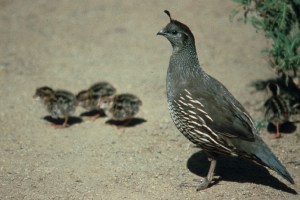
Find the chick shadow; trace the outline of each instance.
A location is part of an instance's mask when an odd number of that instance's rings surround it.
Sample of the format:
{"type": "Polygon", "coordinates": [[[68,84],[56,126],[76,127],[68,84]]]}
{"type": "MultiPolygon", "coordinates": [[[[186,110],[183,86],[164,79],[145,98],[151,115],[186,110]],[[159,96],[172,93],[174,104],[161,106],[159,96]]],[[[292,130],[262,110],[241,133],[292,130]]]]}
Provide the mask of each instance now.
{"type": "MultiPolygon", "coordinates": [[[[227,181],[243,183],[251,183],[260,184],[272,187],[272,188],[284,191],[296,195],[297,193],[295,190],[289,187],[270,174],[268,170],[263,167],[246,160],[239,158],[229,157],[223,156],[219,156],[217,162],[216,170],[215,171],[215,175],[221,177],[215,181],[215,184],[222,180],[227,181]]],[[[204,178],[207,176],[208,171],[210,164],[205,153],[203,151],[199,151],[190,157],[187,162],[187,168],[193,173],[204,178]]]]}
{"type": "MultiPolygon", "coordinates": [[[[290,134],[296,131],[297,127],[295,124],[295,123],[287,121],[288,122],[281,123],[279,126],[279,132],[282,134],[290,134]]],[[[274,134],[276,133],[276,126],[272,123],[268,123],[267,130],[269,133],[274,134]]]]}
{"type": "Polygon", "coordinates": [[[134,118],[132,119],[128,122],[125,121],[127,120],[121,121],[119,121],[111,119],[106,121],[105,123],[109,125],[113,125],[119,127],[133,127],[143,123],[148,122],[145,119],[141,118],[134,118]]]}
{"type": "MultiPolygon", "coordinates": [[[[55,119],[50,116],[46,116],[42,118],[44,119],[44,120],[48,122],[56,125],[60,125],[63,124],[64,120],[65,119],[58,118],[60,119],[55,119]]],[[[79,117],[70,116],[68,120],[68,125],[70,126],[74,126],[72,125],[78,124],[83,122],[83,120],[79,117]]]]}

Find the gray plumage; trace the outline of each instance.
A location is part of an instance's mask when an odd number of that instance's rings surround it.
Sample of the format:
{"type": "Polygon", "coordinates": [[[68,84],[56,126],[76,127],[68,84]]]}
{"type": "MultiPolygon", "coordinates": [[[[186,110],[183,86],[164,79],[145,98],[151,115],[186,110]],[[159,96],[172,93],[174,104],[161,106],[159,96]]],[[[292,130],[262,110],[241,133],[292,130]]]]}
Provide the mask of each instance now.
{"type": "Polygon", "coordinates": [[[170,16],[170,22],[157,34],[164,36],[170,41],[173,50],[168,67],[166,84],[168,104],[171,116],[176,126],[184,136],[185,136],[192,142],[203,149],[207,153],[209,160],[212,161],[208,175],[198,189],[203,189],[208,187],[212,180],[216,163],[216,157],[220,154],[242,157],[273,169],[290,182],[295,183],[285,168],[261,139],[252,119],[248,113],[226,88],[223,84],[206,73],[200,66],[197,55],[194,37],[189,28],[184,24],[178,21],[172,19],[169,12],[165,11],[170,16]]]}

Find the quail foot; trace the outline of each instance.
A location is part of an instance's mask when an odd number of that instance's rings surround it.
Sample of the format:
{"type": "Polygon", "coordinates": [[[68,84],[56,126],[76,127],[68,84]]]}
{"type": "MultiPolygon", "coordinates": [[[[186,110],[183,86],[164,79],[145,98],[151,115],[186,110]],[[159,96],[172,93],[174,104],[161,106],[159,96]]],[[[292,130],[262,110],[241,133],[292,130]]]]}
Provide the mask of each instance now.
{"type": "Polygon", "coordinates": [[[201,148],[207,155],[211,163],[208,174],[202,183],[198,185],[198,190],[205,189],[211,185],[217,161],[218,155],[225,155],[244,158],[269,168],[275,171],[289,182],[294,184],[294,181],[286,169],[276,157],[260,137],[253,121],[250,115],[245,109],[233,96],[224,85],[206,73],[199,64],[194,37],[188,26],[176,20],[172,19],[169,11],[164,11],[170,17],[170,22],[161,30],[157,34],[165,37],[171,43],[173,51],[169,62],[166,83],[168,107],[173,121],[180,132],[192,142],[201,148]]]}

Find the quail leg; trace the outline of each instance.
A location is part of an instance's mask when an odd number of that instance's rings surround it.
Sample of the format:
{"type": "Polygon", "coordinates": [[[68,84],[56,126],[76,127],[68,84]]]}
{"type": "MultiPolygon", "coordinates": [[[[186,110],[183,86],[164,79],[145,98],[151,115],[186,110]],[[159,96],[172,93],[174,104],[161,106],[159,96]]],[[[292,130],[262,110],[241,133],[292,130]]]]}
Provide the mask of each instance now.
{"type": "Polygon", "coordinates": [[[198,180],[194,180],[197,181],[197,183],[196,184],[186,183],[181,184],[181,186],[186,187],[196,187],[196,191],[199,191],[205,189],[209,187],[212,181],[214,176],[214,172],[216,165],[217,162],[215,158],[213,158],[209,157],[208,159],[211,163],[210,162],[210,167],[208,172],[207,177],[204,178],[204,181],[203,179],[199,181],[198,180]],[[198,182],[201,182],[200,185],[198,182]]]}
{"type": "Polygon", "coordinates": [[[202,183],[198,186],[196,190],[199,191],[205,189],[209,186],[212,181],[214,174],[214,172],[216,165],[217,162],[216,159],[210,158],[208,158],[211,163],[210,164],[209,172],[208,173],[207,178],[206,176],[202,183]]]}

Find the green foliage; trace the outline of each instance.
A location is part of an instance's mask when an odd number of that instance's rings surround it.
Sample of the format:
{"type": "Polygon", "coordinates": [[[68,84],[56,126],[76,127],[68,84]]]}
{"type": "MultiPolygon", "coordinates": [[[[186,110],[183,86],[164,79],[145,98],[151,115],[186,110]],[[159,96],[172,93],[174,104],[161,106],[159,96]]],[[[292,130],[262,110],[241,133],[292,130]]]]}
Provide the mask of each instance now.
{"type": "Polygon", "coordinates": [[[238,4],[239,4],[238,8],[232,10],[230,17],[231,20],[243,10],[243,16],[238,19],[250,24],[258,31],[264,32],[265,36],[272,42],[272,47],[264,50],[269,56],[271,65],[278,73],[283,72],[290,75],[293,71],[293,76],[297,76],[297,73],[300,67],[300,33],[299,29],[300,19],[300,0],[232,0],[238,4]]]}

